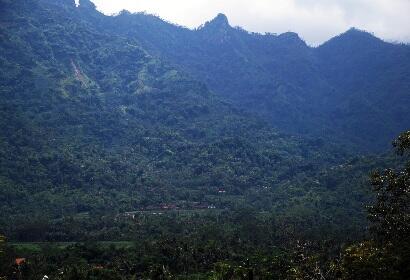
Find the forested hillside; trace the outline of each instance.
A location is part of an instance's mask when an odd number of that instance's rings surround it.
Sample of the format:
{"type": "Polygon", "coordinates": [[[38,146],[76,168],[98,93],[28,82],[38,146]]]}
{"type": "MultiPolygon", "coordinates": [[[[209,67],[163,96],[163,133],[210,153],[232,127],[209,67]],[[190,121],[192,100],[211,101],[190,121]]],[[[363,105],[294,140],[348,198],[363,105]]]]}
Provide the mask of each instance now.
{"type": "MultiPolygon", "coordinates": [[[[196,203],[223,209],[245,204],[264,210],[286,212],[287,207],[294,207],[304,202],[314,215],[326,205],[339,208],[340,202],[335,200],[340,193],[344,195],[343,178],[318,180],[318,174],[326,174],[339,166],[348,168],[348,150],[319,139],[294,137],[275,132],[269,124],[238,109],[207,89],[206,85],[192,79],[146,52],[135,39],[113,35],[100,26],[108,18],[95,11],[91,3],[84,1],[78,9],[69,1],[44,1],[2,1],[1,43],[1,186],[2,209],[1,214],[3,226],[14,232],[20,223],[8,224],[10,216],[24,224],[27,214],[51,220],[82,213],[100,216],[104,213],[114,214],[172,203],[184,208],[196,203]],[[312,199],[319,200],[313,206],[307,202],[312,199]]],[[[360,219],[360,202],[365,200],[364,191],[359,190],[356,199],[350,200],[355,213],[352,220],[360,219]]],[[[340,215],[349,216],[352,209],[345,208],[340,215]]]]}
{"type": "Polygon", "coordinates": [[[322,137],[330,137],[331,141],[353,144],[358,150],[365,151],[385,150],[389,147],[391,139],[410,125],[410,114],[408,109],[410,85],[410,49],[409,45],[387,43],[366,32],[354,28],[316,48],[309,47],[297,34],[290,32],[278,35],[250,33],[240,28],[230,26],[227,17],[221,14],[194,31],[167,23],[154,16],[143,14],[132,14],[124,12],[117,16],[109,18],[114,32],[122,34],[127,37],[138,39],[144,47],[207,84],[213,90],[240,107],[257,114],[282,131],[294,134],[311,135],[322,137]]]}

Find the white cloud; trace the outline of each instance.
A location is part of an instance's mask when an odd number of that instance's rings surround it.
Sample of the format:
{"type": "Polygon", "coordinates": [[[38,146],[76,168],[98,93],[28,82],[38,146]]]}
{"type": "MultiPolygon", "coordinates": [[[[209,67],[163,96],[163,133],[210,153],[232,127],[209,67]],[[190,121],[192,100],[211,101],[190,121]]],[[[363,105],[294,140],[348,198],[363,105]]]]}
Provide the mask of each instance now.
{"type": "Polygon", "coordinates": [[[192,28],[197,27],[221,12],[227,15],[232,25],[240,26],[250,31],[265,33],[269,32],[280,33],[288,31],[295,31],[310,44],[316,45],[332,37],[345,31],[351,27],[355,27],[369,31],[386,40],[410,42],[410,0],[112,0],[92,0],[99,10],[107,14],[112,14],[124,9],[134,12],[144,11],[157,15],[169,21],[192,28]]]}

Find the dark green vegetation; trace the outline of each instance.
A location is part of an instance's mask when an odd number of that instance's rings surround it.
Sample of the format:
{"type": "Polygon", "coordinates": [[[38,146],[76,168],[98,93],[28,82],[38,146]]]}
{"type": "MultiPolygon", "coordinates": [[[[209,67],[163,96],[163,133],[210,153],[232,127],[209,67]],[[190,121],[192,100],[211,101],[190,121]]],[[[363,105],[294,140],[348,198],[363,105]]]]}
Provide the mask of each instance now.
{"type": "MultiPolygon", "coordinates": [[[[0,273],[11,279],[39,279],[46,273],[53,279],[296,279],[406,279],[409,273],[410,249],[410,162],[401,170],[386,169],[382,172],[375,172],[372,176],[372,183],[376,198],[368,210],[370,225],[370,234],[363,242],[343,246],[341,250],[334,240],[316,240],[312,237],[307,240],[293,232],[278,232],[278,228],[290,230],[271,216],[261,214],[257,215],[246,210],[236,211],[224,218],[224,214],[205,216],[196,215],[183,217],[184,223],[179,225],[179,217],[168,217],[156,222],[141,215],[131,218],[145,231],[153,221],[154,227],[149,230],[149,235],[137,234],[135,242],[62,243],[14,244],[6,247],[4,238],[0,236],[0,273]],[[162,236],[154,236],[160,227],[174,230],[162,236]],[[15,258],[25,256],[24,262],[15,258]],[[12,265],[14,259],[22,263],[12,265]],[[225,220],[224,224],[219,223],[220,219],[225,220]]],[[[401,135],[395,144],[401,154],[410,151],[410,131],[401,135]]]]}
{"type": "MultiPolygon", "coordinates": [[[[175,26],[148,15],[123,13],[116,17],[107,17],[97,12],[91,2],[83,0],[78,8],[69,0],[0,0],[0,232],[13,242],[8,247],[0,237],[1,273],[14,280],[12,262],[17,257],[27,257],[27,263],[19,268],[25,279],[39,279],[45,274],[64,279],[179,278],[250,279],[252,275],[265,279],[320,279],[318,272],[348,279],[358,275],[376,275],[380,266],[400,280],[408,246],[394,243],[396,233],[405,236],[409,229],[390,232],[382,222],[404,224],[395,218],[378,215],[381,206],[392,205],[393,213],[408,213],[408,198],[378,203],[371,209],[374,237],[367,236],[364,205],[373,200],[368,187],[368,173],[377,168],[402,166],[401,160],[386,150],[382,156],[360,155],[355,152],[380,149],[409,124],[409,46],[386,44],[366,33],[352,30],[315,49],[306,46],[295,34],[267,35],[252,34],[229,26],[223,14],[196,31],[175,26]],[[342,259],[336,258],[342,246],[365,237],[368,241],[347,248],[342,259]],[[362,271],[375,257],[374,250],[386,261],[362,271]],[[367,257],[357,259],[358,253],[367,257]]],[[[407,148],[406,135],[396,143],[403,153],[407,148]]],[[[386,198],[377,194],[376,202],[386,198]]]]}

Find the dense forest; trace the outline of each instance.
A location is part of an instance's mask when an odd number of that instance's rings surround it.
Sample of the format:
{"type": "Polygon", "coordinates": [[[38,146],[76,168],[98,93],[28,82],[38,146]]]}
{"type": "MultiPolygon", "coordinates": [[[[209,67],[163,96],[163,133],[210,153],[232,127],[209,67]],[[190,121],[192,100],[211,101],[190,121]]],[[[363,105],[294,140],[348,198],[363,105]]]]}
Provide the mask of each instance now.
{"type": "Polygon", "coordinates": [[[106,16],[97,11],[92,1],[82,0],[77,8],[73,0],[0,0],[0,279],[85,279],[406,279],[410,258],[409,233],[409,166],[408,162],[410,111],[410,46],[386,43],[366,32],[352,29],[316,48],[309,47],[295,33],[257,35],[231,25],[223,14],[193,30],[171,24],[151,15],[123,12],[115,16],[106,16]]]}

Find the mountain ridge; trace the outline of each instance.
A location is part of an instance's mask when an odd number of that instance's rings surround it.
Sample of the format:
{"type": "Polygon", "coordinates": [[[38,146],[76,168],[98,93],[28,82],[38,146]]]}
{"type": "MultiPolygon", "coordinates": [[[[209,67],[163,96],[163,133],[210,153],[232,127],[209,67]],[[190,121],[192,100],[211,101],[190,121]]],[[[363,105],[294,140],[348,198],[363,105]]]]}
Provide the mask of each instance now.
{"type": "Polygon", "coordinates": [[[193,30],[183,28],[163,22],[155,25],[144,20],[145,14],[126,14],[111,18],[115,32],[137,39],[151,52],[171,63],[181,70],[204,82],[215,92],[237,105],[270,121],[274,127],[286,133],[319,136],[330,136],[333,142],[342,139],[365,151],[377,151],[388,148],[390,140],[410,124],[410,114],[404,109],[404,104],[408,104],[407,91],[410,81],[404,77],[409,73],[410,47],[405,45],[387,43],[367,32],[356,29],[351,29],[317,47],[310,47],[295,33],[285,33],[278,35],[250,33],[240,28],[207,28],[203,27],[193,30]],[[353,117],[350,107],[356,103],[363,104],[360,114],[353,117]],[[402,101],[390,104],[389,108],[383,108],[379,100],[384,99],[402,101]],[[363,90],[375,92],[365,100],[361,100],[363,90]],[[370,128],[363,134],[358,127],[369,124],[370,128]],[[402,77],[403,81],[399,83],[391,83],[397,77],[402,77]],[[384,71],[385,66],[392,68],[388,71],[384,71]],[[282,114],[285,107],[288,113],[282,114]],[[391,75],[385,78],[379,78],[386,75],[391,75]],[[370,146],[364,144],[371,142],[370,146]]]}

